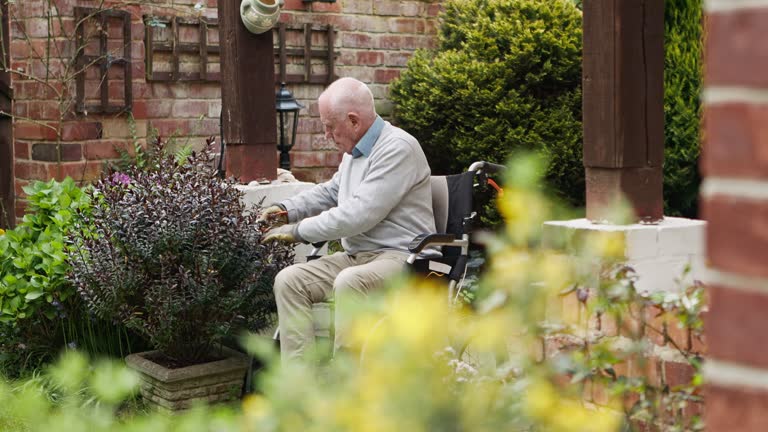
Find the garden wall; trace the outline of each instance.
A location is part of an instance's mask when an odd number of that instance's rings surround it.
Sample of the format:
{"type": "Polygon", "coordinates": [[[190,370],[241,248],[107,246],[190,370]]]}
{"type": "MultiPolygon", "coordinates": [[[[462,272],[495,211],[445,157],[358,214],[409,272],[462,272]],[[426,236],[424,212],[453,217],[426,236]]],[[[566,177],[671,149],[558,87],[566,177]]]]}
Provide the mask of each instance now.
{"type": "MultiPolygon", "coordinates": [[[[641,341],[645,344],[642,354],[629,355],[613,367],[615,376],[621,379],[643,378],[647,386],[674,391],[690,386],[697,372],[692,362],[701,362],[707,353],[706,340],[701,328],[681,321],[679,308],[670,304],[647,302],[633,302],[629,311],[618,320],[616,316],[596,312],[595,299],[592,295],[583,296],[583,292],[576,290],[561,297],[551,305],[554,314],[560,317],[572,330],[569,335],[553,335],[542,339],[542,356],[553,356],[564,351],[583,349],[585,343],[595,344],[600,341],[610,341],[616,348],[615,354],[631,352],[630,344],[641,341]]],[[[609,407],[615,395],[611,395],[606,387],[593,379],[589,384],[584,386],[583,399],[599,406],[609,407]]],[[[682,406],[677,414],[688,419],[704,413],[704,402],[695,397],[682,406]]],[[[623,401],[627,408],[636,403],[638,394],[623,401]]],[[[706,320],[707,311],[701,311],[701,320],[706,320]]],[[[699,397],[704,395],[694,393],[699,397]]],[[[660,422],[666,419],[658,418],[660,422]]]]}
{"type": "MultiPolygon", "coordinates": [[[[148,80],[145,37],[149,28],[155,40],[173,38],[171,18],[178,17],[190,21],[217,18],[217,0],[153,0],[125,6],[120,2],[107,2],[103,8],[129,12],[126,27],[119,16],[106,18],[105,45],[111,57],[99,55],[100,29],[98,20],[83,26],[86,42],[79,41],[75,35],[77,6],[96,7],[101,2],[69,0],[24,0],[10,5],[11,34],[10,51],[14,97],[13,179],[16,198],[15,214],[21,218],[25,205],[23,187],[33,181],[70,176],[80,182],[97,178],[107,160],[119,158],[118,147],[131,151],[135,143],[144,145],[153,128],[162,137],[178,136],[177,143],[200,146],[206,137],[218,135],[221,98],[217,53],[210,50],[206,66],[197,52],[180,52],[177,76],[191,81],[148,80]],[[74,67],[79,52],[93,57],[83,59],[82,67],[74,67]],[[96,59],[109,59],[106,73],[102,76],[101,65],[96,59]],[[159,17],[147,28],[144,16],[159,17]],[[101,93],[104,76],[108,79],[108,91],[101,93]],[[83,70],[84,81],[78,90],[77,77],[83,70]],[[130,62],[130,68],[122,64],[121,56],[130,62]],[[126,108],[127,94],[131,95],[130,107],[126,108]],[[127,87],[128,69],[131,76],[127,87]]],[[[432,46],[440,1],[378,0],[341,0],[331,3],[287,0],[280,20],[290,28],[301,30],[307,23],[317,30],[333,26],[334,75],[328,74],[328,63],[313,57],[310,76],[323,67],[326,77],[351,76],[368,83],[374,93],[379,113],[388,118],[393,107],[388,98],[388,83],[400,73],[414,49],[432,46]]],[[[289,81],[288,87],[307,108],[302,111],[296,145],[291,153],[293,170],[298,179],[317,182],[330,178],[341,158],[334,145],[325,140],[315,100],[329,81],[306,78],[298,81],[289,81]]],[[[204,32],[210,46],[218,44],[218,29],[211,25],[204,31],[179,21],[178,43],[198,45],[204,32]]],[[[174,71],[169,52],[152,53],[152,73],[164,74],[167,80],[174,71]]],[[[289,29],[287,47],[300,48],[306,42],[289,29]]],[[[287,72],[301,71],[303,59],[288,59],[287,72]]],[[[321,49],[326,38],[321,33],[312,35],[312,45],[321,49]]],[[[276,76],[280,76],[276,57],[276,76]]]]}

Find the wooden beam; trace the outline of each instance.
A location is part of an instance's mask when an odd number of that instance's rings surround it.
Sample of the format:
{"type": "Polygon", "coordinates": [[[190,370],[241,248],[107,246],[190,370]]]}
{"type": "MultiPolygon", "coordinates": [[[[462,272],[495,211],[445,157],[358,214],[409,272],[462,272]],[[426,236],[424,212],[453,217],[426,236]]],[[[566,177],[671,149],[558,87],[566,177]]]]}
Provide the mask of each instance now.
{"type": "Polygon", "coordinates": [[[275,179],[277,174],[275,88],[273,40],[272,31],[268,31],[259,35],[249,33],[241,22],[239,10],[239,0],[220,0],[218,4],[219,20],[221,73],[222,83],[222,121],[223,139],[227,146],[227,151],[225,156],[227,175],[232,175],[245,182],[262,178],[275,179]]]}
{"type": "Polygon", "coordinates": [[[587,185],[587,218],[594,220],[606,220],[606,211],[622,193],[633,204],[638,221],[653,222],[663,219],[662,172],[664,141],[663,91],[664,53],[664,0],[591,0],[584,3],[583,38],[583,103],[584,157],[587,185]]]}

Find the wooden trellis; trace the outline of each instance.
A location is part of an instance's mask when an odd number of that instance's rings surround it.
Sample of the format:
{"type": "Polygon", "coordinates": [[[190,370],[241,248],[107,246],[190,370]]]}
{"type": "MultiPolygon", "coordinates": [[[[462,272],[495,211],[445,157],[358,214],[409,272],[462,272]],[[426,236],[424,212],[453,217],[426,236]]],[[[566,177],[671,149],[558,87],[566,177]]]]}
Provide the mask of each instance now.
{"type": "Polygon", "coordinates": [[[113,10],[100,10],[92,8],[75,7],[75,17],[77,25],[76,40],[79,52],[75,62],[78,73],[76,77],[76,112],[81,113],[117,113],[130,110],[132,106],[131,42],[131,21],[129,12],[113,10]],[[114,66],[123,66],[124,73],[122,78],[124,87],[122,104],[111,104],[109,90],[109,69],[114,66]],[[86,105],[85,87],[87,69],[92,67],[99,67],[99,89],[100,95],[98,104],[86,105]],[[108,48],[108,27],[110,18],[115,18],[121,21],[122,27],[122,35],[121,44],[123,52],[122,56],[115,56],[108,48]],[[85,33],[86,25],[91,20],[95,21],[97,31],[93,33],[98,37],[99,47],[97,55],[87,55],[85,49],[92,36],[85,33]]]}
{"type": "Polygon", "coordinates": [[[332,25],[316,26],[311,24],[295,27],[291,27],[282,22],[277,25],[278,45],[275,54],[279,67],[279,72],[276,76],[276,82],[298,83],[329,84],[337,78],[335,71],[335,60],[338,53],[334,51],[336,31],[332,25]],[[302,47],[288,47],[287,32],[297,32],[303,32],[304,43],[302,47]],[[288,57],[303,59],[303,73],[287,73],[288,57]],[[321,46],[316,49],[312,48],[313,33],[320,33],[324,36],[325,47],[321,46]],[[320,59],[326,73],[313,74],[313,59],[320,59]]]}
{"type": "Polygon", "coordinates": [[[146,75],[147,81],[201,81],[208,82],[221,80],[221,72],[209,72],[208,67],[210,63],[209,55],[220,55],[220,48],[218,44],[210,44],[208,36],[209,29],[218,27],[218,20],[205,18],[193,19],[178,17],[164,17],[144,16],[145,25],[146,75]],[[199,55],[199,70],[196,72],[180,71],[180,57],[185,54],[199,55]],[[181,42],[180,37],[180,29],[185,26],[193,26],[198,28],[199,36],[197,43],[181,42]],[[154,55],[165,53],[170,54],[170,71],[155,71],[154,55]],[[170,41],[154,41],[155,28],[170,26],[170,41]]]}

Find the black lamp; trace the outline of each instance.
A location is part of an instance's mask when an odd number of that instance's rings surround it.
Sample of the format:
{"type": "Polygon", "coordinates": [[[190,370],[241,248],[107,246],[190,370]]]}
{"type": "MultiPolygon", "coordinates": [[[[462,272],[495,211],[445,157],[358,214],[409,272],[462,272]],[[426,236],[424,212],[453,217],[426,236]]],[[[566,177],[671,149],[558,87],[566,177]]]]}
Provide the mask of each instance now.
{"type": "Polygon", "coordinates": [[[279,128],[280,138],[277,146],[280,152],[280,168],[290,170],[290,161],[289,152],[295,143],[299,116],[298,113],[304,106],[297,102],[291,92],[287,90],[284,82],[282,81],[280,89],[277,93],[276,98],[276,109],[279,119],[279,128]],[[287,141],[288,129],[292,122],[292,126],[290,142],[287,141]]]}

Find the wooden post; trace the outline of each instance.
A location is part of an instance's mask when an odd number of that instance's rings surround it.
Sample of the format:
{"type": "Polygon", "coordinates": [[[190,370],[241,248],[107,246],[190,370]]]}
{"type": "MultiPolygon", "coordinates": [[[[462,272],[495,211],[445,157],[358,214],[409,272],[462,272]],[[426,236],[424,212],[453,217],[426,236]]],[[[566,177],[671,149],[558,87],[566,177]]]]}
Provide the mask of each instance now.
{"type": "Polygon", "coordinates": [[[631,202],[639,221],[654,222],[663,219],[662,170],[664,143],[663,90],[664,52],[664,0],[591,0],[584,2],[583,27],[583,100],[584,162],[586,173],[587,218],[594,221],[606,221],[606,211],[622,193],[631,202]]]}
{"type": "Polygon", "coordinates": [[[235,176],[242,182],[265,178],[271,180],[276,178],[277,170],[276,143],[277,139],[275,101],[275,89],[273,40],[271,31],[256,35],[249,32],[242,23],[239,12],[239,0],[219,0],[218,5],[220,41],[221,51],[220,55],[222,84],[222,120],[223,138],[227,146],[225,159],[227,176],[235,176]]]}

